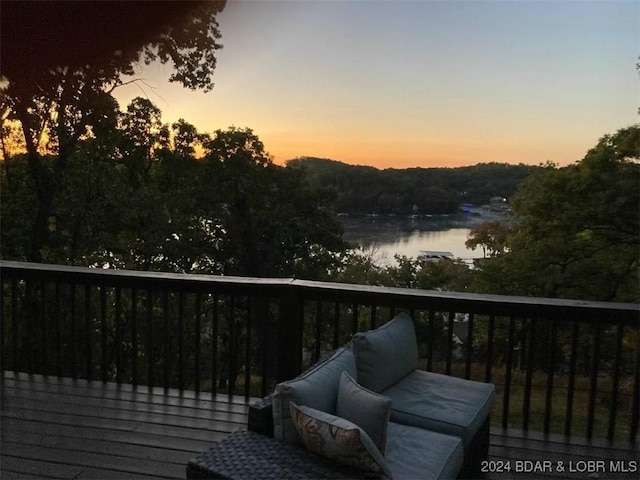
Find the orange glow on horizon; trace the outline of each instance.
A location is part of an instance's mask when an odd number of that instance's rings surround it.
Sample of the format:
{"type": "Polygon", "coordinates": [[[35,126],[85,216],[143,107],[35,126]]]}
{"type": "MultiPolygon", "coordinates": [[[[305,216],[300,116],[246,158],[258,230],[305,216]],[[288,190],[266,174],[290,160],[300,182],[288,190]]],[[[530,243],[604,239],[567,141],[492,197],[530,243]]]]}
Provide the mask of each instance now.
{"type": "Polygon", "coordinates": [[[444,142],[440,144],[434,143],[418,150],[407,148],[400,148],[396,145],[364,144],[352,144],[338,143],[331,145],[321,140],[297,141],[288,142],[266,139],[270,135],[265,135],[264,143],[267,150],[277,164],[283,165],[289,160],[302,157],[326,158],[352,165],[372,166],[379,169],[393,168],[397,169],[414,168],[454,168],[492,162],[514,164],[522,164],[538,165],[550,160],[563,167],[581,159],[587,153],[579,154],[572,153],[579,150],[579,145],[568,146],[562,158],[548,158],[544,148],[534,145],[526,145],[519,149],[502,145],[488,146],[474,145],[470,147],[462,145],[451,145],[444,142]],[[520,151],[519,155],[514,155],[513,151],[520,151]]]}

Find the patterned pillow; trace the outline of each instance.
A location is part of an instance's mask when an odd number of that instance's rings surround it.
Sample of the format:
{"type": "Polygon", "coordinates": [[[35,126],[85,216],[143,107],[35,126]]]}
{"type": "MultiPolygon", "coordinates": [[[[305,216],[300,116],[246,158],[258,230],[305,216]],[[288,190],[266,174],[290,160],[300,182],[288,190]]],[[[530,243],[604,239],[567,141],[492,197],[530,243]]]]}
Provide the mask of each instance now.
{"type": "Polygon", "coordinates": [[[343,464],[384,475],[389,478],[393,478],[387,467],[384,458],[368,435],[358,426],[342,418],[304,406],[299,406],[290,401],[291,418],[305,446],[312,452],[343,464]]]}

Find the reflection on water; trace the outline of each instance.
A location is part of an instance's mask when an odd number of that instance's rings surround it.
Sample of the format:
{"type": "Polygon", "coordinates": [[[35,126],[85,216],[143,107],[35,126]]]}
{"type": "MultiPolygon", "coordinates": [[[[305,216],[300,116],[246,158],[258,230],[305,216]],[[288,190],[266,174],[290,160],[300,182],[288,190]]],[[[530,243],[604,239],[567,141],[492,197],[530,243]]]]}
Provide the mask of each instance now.
{"type": "Polygon", "coordinates": [[[382,217],[374,220],[365,218],[348,218],[342,219],[345,230],[344,236],[345,240],[359,245],[365,249],[375,248],[376,253],[375,258],[376,262],[386,264],[394,262],[394,254],[404,255],[408,257],[417,257],[421,250],[440,251],[447,251],[462,259],[471,259],[481,257],[483,253],[478,249],[474,251],[467,249],[465,245],[471,226],[466,218],[453,215],[449,217],[413,221],[408,219],[399,219],[382,217]]]}

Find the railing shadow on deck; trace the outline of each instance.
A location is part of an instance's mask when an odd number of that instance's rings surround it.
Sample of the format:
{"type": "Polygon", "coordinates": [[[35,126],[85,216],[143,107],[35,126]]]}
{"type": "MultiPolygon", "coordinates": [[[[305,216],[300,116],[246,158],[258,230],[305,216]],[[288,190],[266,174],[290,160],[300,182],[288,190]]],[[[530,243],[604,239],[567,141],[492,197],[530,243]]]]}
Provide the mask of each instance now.
{"type": "Polygon", "coordinates": [[[188,390],[259,397],[270,392],[276,382],[291,378],[325,353],[347,343],[354,332],[379,326],[401,311],[408,311],[415,321],[423,369],[496,384],[499,396],[493,415],[496,426],[636,445],[639,419],[639,323],[640,305],[416,290],[296,280],[214,276],[99,269],[2,261],[0,267],[2,282],[0,335],[2,370],[188,390]]]}

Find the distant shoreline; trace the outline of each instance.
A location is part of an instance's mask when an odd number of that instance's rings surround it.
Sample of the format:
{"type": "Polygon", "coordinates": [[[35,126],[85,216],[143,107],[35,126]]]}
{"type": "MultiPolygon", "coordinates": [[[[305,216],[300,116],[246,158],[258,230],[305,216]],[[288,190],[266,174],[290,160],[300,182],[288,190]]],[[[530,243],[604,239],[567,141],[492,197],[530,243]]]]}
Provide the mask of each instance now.
{"type": "Polygon", "coordinates": [[[477,207],[472,213],[466,213],[423,215],[386,215],[382,214],[374,216],[370,214],[340,214],[339,217],[346,229],[350,225],[356,224],[369,230],[378,226],[382,227],[394,225],[404,226],[409,230],[441,230],[445,227],[454,228],[469,228],[489,222],[497,222],[508,224],[514,223],[515,218],[511,211],[492,211],[489,206],[477,207]]]}

